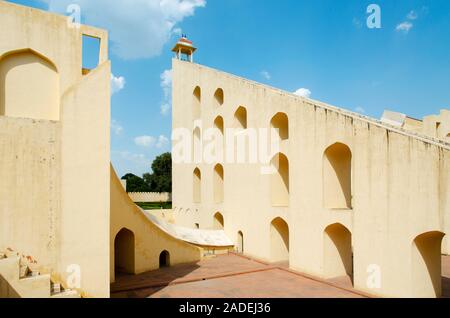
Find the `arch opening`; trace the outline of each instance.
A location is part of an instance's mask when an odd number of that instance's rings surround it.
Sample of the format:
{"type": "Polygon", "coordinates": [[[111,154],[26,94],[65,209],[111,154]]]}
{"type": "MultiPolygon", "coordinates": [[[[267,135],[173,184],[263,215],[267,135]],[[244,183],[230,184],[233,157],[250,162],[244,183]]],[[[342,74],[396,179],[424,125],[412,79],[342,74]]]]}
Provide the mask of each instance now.
{"type": "Polygon", "coordinates": [[[424,233],[416,237],[413,242],[412,261],[412,279],[413,297],[427,298],[434,297],[442,297],[442,260],[441,256],[442,246],[442,241],[445,235],[444,233],[436,231],[424,233]]]}
{"type": "Polygon", "coordinates": [[[218,161],[222,161],[223,160],[224,148],[225,144],[224,123],[223,117],[219,116],[215,119],[214,123],[215,133],[214,139],[215,137],[215,149],[216,157],[218,161]]]}
{"type": "Polygon", "coordinates": [[[289,195],[290,191],[289,186],[289,162],[286,156],[282,153],[278,153],[272,160],[272,167],[276,170],[271,176],[271,200],[273,206],[289,206],[289,195]]]}
{"type": "Polygon", "coordinates": [[[221,203],[223,203],[224,199],[224,169],[222,165],[221,164],[217,164],[214,169],[214,201],[216,204],[221,203]]]}
{"type": "Polygon", "coordinates": [[[219,88],[215,91],[214,98],[216,105],[216,107],[219,107],[223,105],[224,103],[224,94],[223,89],[219,88]]]}
{"type": "Polygon", "coordinates": [[[245,107],[241,106],[236,110],[234,117],[234,128],[243,129],[247,129],[247,111],[245,107]]]}
{"type": "Polygon", "coordinates": [[[287,222],[281,218],[275,218],[271,223],[270,235],[271,247],[271,262],[289,262],[289,228],[287,222]]]}
{"type": "Polygon", "coordinates": [[[223,230],[224,228],[224,219],[223,215],[219,212],[217,212],[214,216],[214,229],[217,230],[223,230]]]}
{"type": "Polygon", "coordinates": [[[237,235],[237,252],[241,254],[244,254],[244,236],[242,231],[239,231],[237,235]]]}
{"type": "Polygon", "coordinates": [[[133,232],[124,228],[117,233],[114,242],[114,254],[115,274],[121,273],[130,274],[135,274],[135,237],[133,232]]]}
{"type": "Polygon", "coordinates": [[[170,267],[170,253],[166,250],[165,250],[161,252],[159,258],[159,267],[161,268],[170,267]]]}
{"type": "Polygon", "coordinates": [[[201,173],[200,169],[196,168],[193,173],[193,199],[194,203],[201,203],[201,173]]]}
{"type": "Polygon", "coordinates": [[[279,112],[281,113],[278,113],[272,118],[271,123],[271,128],[277,130],[280,140],[285,140],[289,139],[289,122],[287,114],[283,113],[279,112]]]}
{"type": "Polygon", "coordinates": [[[49,59],[30,49],[26,49],[9,53],[0,58],[0,116],[49,120],[60,120],[59,102],[60,98],[59,85],[59,76],[57,68],[49,59]]]}
{"type": "Polygon", "coordinates": [[[193,152],[193,162],[198,164],[201,163],[202,159],[202,152],[203,148],[202,141],[202,136],[201,131],[199,127],[196,127],[193,132],[192,146],[193,152]]]}
{"type": "Polygon", "coordinates": [[[195,120],[200,119],[201,115],[201,88],[198,86],[194,89],[193,94],[193,106],[192,104],[193,120],[195,120]]]}
{"type": "Polygon", "coordinates": [[[352,154],[349,147],[341,143],[337,143],[327,148],[324,154],[323,161],[323,191],[324,207],[331,209],[352,209],[352,186],[351,182],[352,176],[352,154]]]}
{"type": "Polygon", "coordinates": [[[352,234],[346,227],[339,223],[337,223],[327,227],[324,232],[324,274],[326,278],[334,278],[348,276],[353,283],[353,259],[352,238],[352,234]]]}
{"type": "Polygon", "coordinates": [[[224,121],[222,116],[218,116],[215,120],[214,123],[214,127],[219,131],[222,136],[224,135],[224,121]]]}

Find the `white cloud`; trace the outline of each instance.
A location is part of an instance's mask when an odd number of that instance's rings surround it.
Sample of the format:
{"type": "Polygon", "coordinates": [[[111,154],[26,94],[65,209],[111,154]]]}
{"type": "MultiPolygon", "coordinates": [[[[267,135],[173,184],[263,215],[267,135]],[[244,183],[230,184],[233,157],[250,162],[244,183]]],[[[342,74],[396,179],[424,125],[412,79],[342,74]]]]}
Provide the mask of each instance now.
{"type": "Polygon", "coordinates": [[[126,81],[124,77],[120,76],[119,77],[113,76],[115,75],[111,73],[111,94],[114,94],[120,91],[125,87],[126,81]]]}
{"type": "Polygon", "coordinates": [[[408,13],[407,18],[407,19],[412,20],[416,20],[418,17],[418,13],[416,11],[412,10],[408,13]]]}
{"type": "Polygon", "coordinates": [[[132,153],[128,151],[121,151],[117,152],[113,152],[113,154],[118,154],[120,158],[124,160],[129,161],[136,165],[143,166],[150,165],[150,159],[149,159],[143,154],[138,154],[132,153]]]}
{"type": "Polygon", "coordinates": [[[163,88],[164,97],[163,101],[161,105],[160,111],[163,116],[168,115],[171,108],[172,100],[171,96],[172,88],[172,70],[166,70],[160,75],[161,83],[160,83],[162,90],[163,88]]]}
{"type": "Polygon", "coordinates": [[[156,147],[159,148],[163,148],[167,146],[168,144],[169,146],[169,139],[163,135],[160,135],[158,138],[158,140],[156,144],[156,147]]]}
{"type": "Polygon", "coordinates": [[[42,0],[48,4],[50,11],[65,14],[69,4],[79,4],[84,23],[108,29],[112,43],[111,48],[114,54],[124,59],[148,58],[160,55],[165,44],[170,40],[172,35],[179,34],[180,29],[175,27],[187,17],[194,15],[196,8],[206,7],[206,0],[133,0],[131,5],[129,0],[116,0],[112,1],[108,0],[42,0]]]}
{"type": "Polygon", "coordinates": [[[396,31],[405,33],[406,34],[413,28],[413,24],[410,22],[408,20],[397,25],[396,30],[396,31]]]}
{"type": "Polygon", "coordinates": [[[164,93],[164,95],[166,98],[170,97],[172,85],[172,70],[166,70],[160,75],[161,81],[161,88],[162,86],[164,93]]]}
{"type": "Polygon", "coordinates": [[[357,112],[363,114],[366,112],[364,108],[362,107],[356,107],[355,110],[357,112]]]}
{"type": "Polygon", "coordinates": [[[155,137],[151,136],[139,136],[134,139],[135,144],[139,146],[149,148],[147,147],[152,147],[155,145],[156,139],[155,137]]]}
{"type": "Polygon", "coordinates": [[[124,129],[123,128],[115,119],[112,119],[111,122],[111,129],[114,133],[116,135],[120,135],[122,134],[124,129]]]}
{"type": "Polygon", "coordinates": [[[181,36],[182,34],[182,29],[180,28],[175,28],[172,33],[174,34],[172,35],[181,36]]]}
{"type": "Polygon", "coordinates": [[[264,79],[269,80],[271,79],[271,74],[267,71],[264,70],[260,72],[260,74],[264,79]]]}
{"type": "Polygon", "coordinates": [[[166,103],[163,103],[160,108],[160,111],[161,115],[165,116],[169,114],[171,107],[171,105],[166,103]]]}
{"type": "Polygon", "coordinates": [[[310,90],[306,88],[301,88],[294,92],[295,95],[302,97],[309,98],[311,95],[312,94],[310,90]]]}
{"type": "Polygon", "coordinates": [[[169,140],[166,136],[162,135],[158,136],[160,137],[146,136],[140,136],[135,138],[134,141],[136,145],[147,148],[151,148],[155,147],[159,149],[163,148],[169,145],[169,140]]]}

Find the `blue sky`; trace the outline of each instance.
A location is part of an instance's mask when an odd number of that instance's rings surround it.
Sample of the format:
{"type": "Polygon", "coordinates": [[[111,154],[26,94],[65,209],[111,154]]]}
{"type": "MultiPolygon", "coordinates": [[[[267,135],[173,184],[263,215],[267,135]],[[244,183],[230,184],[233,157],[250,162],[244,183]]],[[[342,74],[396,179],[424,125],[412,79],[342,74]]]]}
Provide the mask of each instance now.
{"type": "MultiPolygon", "coordinates": [[[[302,88],[313,98],[378,118],[386,108],[418,118],[450,108],[450,0],[423,1],[419,0],[373,1],[349,0],[344,1],[328,0],[137,0],[13,0],[12,2],[64,13],[68,4],[80,3],[82,22],[109,29],[115,92],[112,97],[112,161],[119,175],[131,172],[139,175],[150,170],[151,163],[155,156],[170,150],[171,120],[170,108],[162,113],[162,105],[171,104],[167,94],[170,88],[169,78],[162,77],[171,66],[171,49],[180,32],[186,33],[199,49],[195,58],[196,62],[292,92],[302,88]],[[368,29],[366,22],[368,17],[367,8],[372,2],[381,8],[381,29],[368,29]]],[[[87,43],[87,49],[96,43],[87,43]]]]}

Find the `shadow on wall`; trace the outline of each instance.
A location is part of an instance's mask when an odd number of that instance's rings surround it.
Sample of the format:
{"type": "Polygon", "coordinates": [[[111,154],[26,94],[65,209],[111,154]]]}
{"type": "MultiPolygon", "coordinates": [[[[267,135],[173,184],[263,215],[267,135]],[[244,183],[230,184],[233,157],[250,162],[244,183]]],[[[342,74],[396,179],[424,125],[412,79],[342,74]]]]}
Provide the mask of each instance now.
{"type": "Polygon", "coordinates": [[[217,230],[223,230],[224,228],[224,218],[222,214],[218,212],[214,215],[214,229],[217,230]]]}
{"type": "Polygon", "coordinates": [[[9,282],[0,274],[0,298],[21,298],[21,296],[19,294],[9,282]]]}
{"type": "Polygon", "coordinates": [[[194,90],[193,92],[192,109],[192,119],[193,121],[197,120],[201,118],[201,88],[197,86],[194,90]]]}
{"type": "Polygon", "coordinates": [[[285,207],[289,206],[289,196],[290,192],[289,185],[289,162],[287,157],[281,153],[277,153],[272,160],[272,166],[278,171],[270,176],[271,180],[271,198],[272,206],[281,206],[285,207]]]}
{"type": "Polygon", "coordinates": [[[115,274],[122,273],[131,274],[135,274],[135,237],[133,232],[129,230],[124,228],[117,234],[114,243],[114,248],[115,256],[114,254],[115,266],[115,274]]]}
{"type": "Polygon", "coordinates": [[[325,150],[323,161],[323,171],[324,207],[331,209],[352,209],[352,188],[351,184],[352,162],[352,154],[349,147],[341,143],[336,143],[325,150]]]}
{"type": "Polygon", "coordinates": [[[271,122],[271,126],[272,128],[277,130],[280,140],[285,140],[289,139],[289,123],[288,116],[284,113],[279,112],[281,113],[277,113],[272,119],[271,122]]]}
{"type": "Polygon", "coordinates": [[[346,227],[339,223],[335,223],[327,227],[324,232],[324,273],[326,278],[334,278],[346,276],[349,276],[353,283],[353,261],[352,238],[352,234],[346,227]]]}
{"type": "Polygon", "coordinates": [[[201,174],[200,169],[196,168],[193,173],[193,202],[196,203],[201,203],[201,174]]]}
{"type": "Polygon", "coordinates": [[[202,135],[200,127],[196,127],[193,132],[192,144],[193,154],[193,159],[194,163],[201,163],[202,161],[202,135]]]}
{"type": "Polygon", "coordinates": [[[275,218],[271,223],[270,235],[271,239],[271,262],[282,262],[289,261],[289,228],[287,222],[280,218],[275,218]]]}
{"type": "Polygon", "coordinates": [[[248,126],[247,119],[247,111],[245,107],[241,106],[236,110],[234,117],[234,128],[241,129],[247,129],[247,124],[248,126]]]}
{"type": "Polygon", "coordinates": [[[223,89],[219,88],[215,91],[214,98],[215,104],[217,108],[223,105],[224,103],[224,93],[223,89]]]}
{"type": "Polygon", "coordinates": [[[59,106],[60,102],[59,81],[59,75],[56,66],[48,59],[42,55],[30,49],[26,49],[7,53],[0,58],[0,116],[6,116],[20,118],[26,118],[50,120],[59,120],[60,115],[59,106]]]}
{"type": "Polygon", "coordinates": [[[224,169],[222,165],[221,164],[217,164],[214,169],[214,181],[213,185],[214,195],[214,201],[216,204],[223,203],[224,197],[224,169]]]}
{"type": "Polygon", "coordinates": [[[442,246],[442,241],[445,235],[444,233],[436,231],[432,231],[420,235],[415,238],[413,242],[412,261],[413,265],[412,272],[413,278],[412,282],[413,286],[413,297],[427,297],[427,295],[433,294],[437,297],[442,296],[442,259],[441,254],[442,246]]]}
{"type": "Polygon", "coordinates": [[[237,252],[241,254],[244,254],[245,249],[244,248],[244,236],[242,231],[239,231],[237,235],[237,252]]]}

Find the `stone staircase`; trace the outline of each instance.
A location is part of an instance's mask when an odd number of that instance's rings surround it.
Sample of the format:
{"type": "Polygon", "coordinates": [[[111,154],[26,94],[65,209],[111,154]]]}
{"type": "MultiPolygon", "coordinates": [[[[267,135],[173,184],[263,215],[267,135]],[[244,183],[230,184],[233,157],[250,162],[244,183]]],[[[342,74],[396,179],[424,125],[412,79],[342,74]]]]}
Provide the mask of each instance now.
{"type": "Polygon", "coordinates": [[[51,275],[41,273],[37,262],[30,257],[24,256],[8,248],[5,252],[0,252],[0,298],[82,298],[76,290],[64,289],[60,283],[52,281],[51,275]]]}

